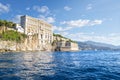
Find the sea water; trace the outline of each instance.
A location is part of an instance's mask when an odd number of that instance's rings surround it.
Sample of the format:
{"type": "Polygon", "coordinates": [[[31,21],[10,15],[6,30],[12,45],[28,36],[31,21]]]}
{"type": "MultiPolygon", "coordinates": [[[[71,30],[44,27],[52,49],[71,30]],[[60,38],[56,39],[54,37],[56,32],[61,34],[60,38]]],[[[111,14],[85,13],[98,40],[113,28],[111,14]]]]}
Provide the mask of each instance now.
{"type": "Polygon", "coordinates": [[[79,51],[77,52],[12,52],[0,53],[0,80],[120,80],[120,52],[118,51],[79,51]]]}

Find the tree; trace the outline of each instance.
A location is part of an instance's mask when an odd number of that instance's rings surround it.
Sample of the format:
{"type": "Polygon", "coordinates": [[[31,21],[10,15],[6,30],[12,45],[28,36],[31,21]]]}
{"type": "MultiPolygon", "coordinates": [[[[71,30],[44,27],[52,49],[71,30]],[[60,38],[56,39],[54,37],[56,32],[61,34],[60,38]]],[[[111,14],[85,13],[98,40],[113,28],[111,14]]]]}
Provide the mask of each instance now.
{"type": "Polygon", "coordinates": [[[3,26],[5,26],[5,22],[2,20],[0,20],[0,27],[3,26]]]}
{"type": "Polygon", "coordinates": [[[0,26],[5,26],[6,27],[13,28],[17,25],[16,24],[10,21],[2,20],[0,20],[0,26]]]}

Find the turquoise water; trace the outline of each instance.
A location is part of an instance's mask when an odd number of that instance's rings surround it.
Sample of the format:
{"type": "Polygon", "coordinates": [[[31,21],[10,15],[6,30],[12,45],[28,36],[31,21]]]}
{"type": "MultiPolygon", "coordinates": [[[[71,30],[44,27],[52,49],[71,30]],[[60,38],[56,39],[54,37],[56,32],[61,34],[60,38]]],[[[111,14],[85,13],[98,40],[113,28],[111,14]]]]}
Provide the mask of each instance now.
{"type": "Polygon", "coordinates": [[[78,52],[21,52],[15,53],[11,52],[5,53],[0,53],[0,80],[120,80],[120,52],[118,51],[82,51],[78,52]]]}

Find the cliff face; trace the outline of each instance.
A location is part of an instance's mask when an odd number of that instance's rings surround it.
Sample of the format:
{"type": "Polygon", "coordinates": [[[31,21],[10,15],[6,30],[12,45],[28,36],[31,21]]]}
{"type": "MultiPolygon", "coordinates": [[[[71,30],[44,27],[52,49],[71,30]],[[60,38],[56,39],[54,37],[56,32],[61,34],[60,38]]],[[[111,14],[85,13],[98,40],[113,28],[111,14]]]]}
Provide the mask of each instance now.
{"type": "Polygon", "coordinates": [[[12,41],[0,41],[0,49],[1,53],[3,51],[16,51],[16,43],[12,41]]]}
{"type": "Polygon", "coordinates": [[[26,38],[24,43],[26,50],[31,51],[51,51],[52,46],[49,42],[46,46],[46,44],[41,44],[41,42],[38,37],[38,35],[31,35],[33,36],[29,36],[26,38]]]}
{"type": "Polygon", "coordinates": [[[45,45],[39,45],[38,37],[36,36],[28,36],[27,38],[20,42],[19,43],[14,41],[0,41],[0,50],[1,52],[6,51],[51,51],[52,47],[51,44],[45,45]]]}
{"type": "Polygon", "coordinates": [[[53,50],[58,51],[75,51],[79,50],[78,44],[75,42],[69,39],[65,38],[64,37],[55,35],[53,38],[53,45],[52,43],[53,47],[53,50]]]}
{"type": "Polygon", "coordinates": [[[1,52],[6,51],[76,51],[80,48],[78,48],[78,44],[69,40],[70,39],[60,37],[58,36],[54,36],[53,39],[53,43],[51,44],[49,43],[46,45],[47,44],[43,45],[45,44],[40,44],[39,40],[37,35],[31,35],[33,36],[29,36],[20,42],[19,43],[14,41],[0,41],[0,50],[1,52]]]}

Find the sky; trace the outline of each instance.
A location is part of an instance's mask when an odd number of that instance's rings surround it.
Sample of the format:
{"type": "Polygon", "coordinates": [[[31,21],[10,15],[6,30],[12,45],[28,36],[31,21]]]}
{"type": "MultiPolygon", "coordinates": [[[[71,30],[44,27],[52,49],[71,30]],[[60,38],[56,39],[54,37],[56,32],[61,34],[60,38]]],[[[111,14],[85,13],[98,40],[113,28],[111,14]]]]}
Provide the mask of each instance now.
{"type": "Polygon", "coordinates": [[[39,19],[44,20],[49,23],[53,25],[53,32],[64,36],[73,40],[80,41],[92,41],[110,44],[116,45],[120,45],[120,0],[0,0],[0,19],[3,19],[12,21],[18,23],[20,22],[20,16],[25,15],[31,16],[39,19]]]}

